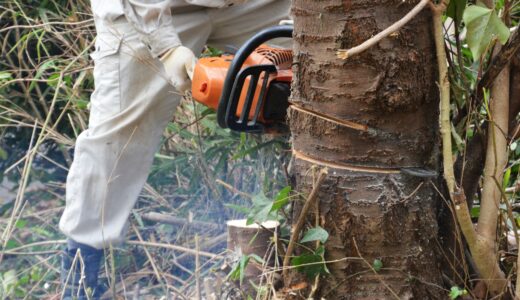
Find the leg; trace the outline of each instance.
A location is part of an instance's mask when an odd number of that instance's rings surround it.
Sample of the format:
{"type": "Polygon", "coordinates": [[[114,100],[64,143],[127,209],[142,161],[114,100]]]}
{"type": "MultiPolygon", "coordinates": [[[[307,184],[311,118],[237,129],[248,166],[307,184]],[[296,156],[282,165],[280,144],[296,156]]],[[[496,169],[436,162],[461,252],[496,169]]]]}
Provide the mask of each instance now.
{"type": "Polygon", "coordinates": [[[60,221],[60,228],[71,240],[99,249],[104,248],[121,240],[129,213],[134,205],[145,181],[164,128],[172,116],[180,98],[172,89],[164,78],[164,71],[159,61],[152,59],[144,45],[137,40],[137,35],[129,29],[122,31],[124,38],[108,33],[98,35],[98,49],[94,54],[95,66],[94,73],[96,89],[91,98],[91,113],[88,129],[79,136],[76,143],[75,158],[67,179],[67,205],[60,221]],[[105,44],[113,46],[120,43],[120,47],[113,51],[105,48],[105,44]]]}
{"type": "MultiPolygon", "coordinates": [[[[124,234],[128,217],[146,180],[155,153],[159,145],[163,131],[179,103],[180,97],[167,82],[162,64],[157,60],[152,58],[147,48],[139,40],[136,32],[126,23],[117,23],[108,28],[98,28],[96,51],[92,54],[95,64],[94,72],[95,90],[91,97],[89,128],[80,135],[76,142],[75,157],[67,178],[66,207],[60,222],[60,229],[68,238],[68,245],[62,257],[62,280],[65,300],[77,295],[83,300],[87,290],[95,290],[97,285],[97,275],[104,248],[120,242],[124,234]],[[74,258],[79,248],[83,261],[83,269],[74,258]],[[83,284],[78,284],[82,274],[84,277],[83,284]]],[[[191,44],[198,44],[197,39],[190,39],[191,44]]]]}

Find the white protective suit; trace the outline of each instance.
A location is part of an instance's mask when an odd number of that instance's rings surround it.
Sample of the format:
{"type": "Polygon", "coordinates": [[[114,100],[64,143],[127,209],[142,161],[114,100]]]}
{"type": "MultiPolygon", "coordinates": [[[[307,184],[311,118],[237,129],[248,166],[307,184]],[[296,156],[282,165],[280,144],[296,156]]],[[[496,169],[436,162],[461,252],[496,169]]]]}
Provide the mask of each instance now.
{"type": "Polygon", "coordinates": [[[95,50],[91,55],[95,65],[94,69],[95,89],[91,97],[90,119],[88,129],[81,133],[76,143],[74,160],[68,175],[66,193],[66,207],[60,221],[60,229],[69,239],[99,249],[121,242],[125,232],[128,217],[145,182],[164,129],[179,103],[181,95],[169,83],[176,79],[164,69],[159,57],[173,48],[183,45],[191,49],[195,54],[199,54],[205,44],[221,47],[228,45],[239,46],[255,33],[288,17],[290,0],[91,0],[97,34],[95,50]]]}

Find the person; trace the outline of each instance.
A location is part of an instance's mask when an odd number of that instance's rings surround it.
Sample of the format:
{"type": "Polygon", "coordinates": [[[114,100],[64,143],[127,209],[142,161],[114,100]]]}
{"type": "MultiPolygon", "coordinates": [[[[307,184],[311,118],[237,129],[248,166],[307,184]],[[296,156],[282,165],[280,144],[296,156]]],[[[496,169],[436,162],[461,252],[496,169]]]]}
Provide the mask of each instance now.
{"type": "Polygon", "coordinates": [[[95,91],[91,94],[89,125],[77,138],[73,163],[70,168],[66,185],[66,206],[59,224],[60,230],[67,236],[67,246],[62,256],[61,275],[63,299],[95,297],[99,296],[98,275],[103,256],[104,249],[122,242],[130,213],[145,182],[164,129],[171,118],[183,94],[190,86],[190,78],[196,58],[206,44],[221,48],[227,45],[239,46],[256,32],[288,17],[290,0],[121,0],[117,1],[91,0],[97,36],[93,54],[95,91]]]}

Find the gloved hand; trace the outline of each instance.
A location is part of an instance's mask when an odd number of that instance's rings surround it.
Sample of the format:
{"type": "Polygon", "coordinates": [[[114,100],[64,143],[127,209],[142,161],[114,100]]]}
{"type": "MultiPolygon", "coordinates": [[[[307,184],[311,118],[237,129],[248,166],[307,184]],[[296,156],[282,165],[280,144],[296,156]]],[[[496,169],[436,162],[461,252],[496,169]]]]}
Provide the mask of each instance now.
{"type": "Polygon", "coordinates": [[[190,89],[192,79],[195,66],[197,62],[197,59],[194,54],[189,48],[183,46],[179,46],[169,50],[159,58],[163,65],[171,83],[177,91],[184,93],[190,89]]]}

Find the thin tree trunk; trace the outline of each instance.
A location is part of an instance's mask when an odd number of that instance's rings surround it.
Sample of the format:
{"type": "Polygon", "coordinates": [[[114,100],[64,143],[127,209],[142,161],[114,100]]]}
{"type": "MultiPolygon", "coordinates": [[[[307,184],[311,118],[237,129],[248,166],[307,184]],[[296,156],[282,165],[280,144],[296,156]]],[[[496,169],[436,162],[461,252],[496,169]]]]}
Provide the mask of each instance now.
{"type": "MultiPolygon", "coordinates": [[[[397,296],[401,299],[446,299],[446,293],[442,290],[436,239],[438,234],[437,216],[438,196],[430,180],[399,171],[405,166],[439,171],[438,132],[438,89],[436,83],[436,63],[430,12],[426,9],[398,32],[367,51],[346,60],[336,59],[336,49],[347,49],[360,44],[404,16],[418,1],[389,1],[375,0],[353,1],[329,0],[325,1],[295,0],[292,7],[295,20],[295,77],[293,83],[292,105],[289,114],[293,143],[294,160],[292,172],[295,176],[297,191],[311,191],[313,181],[311,169],[313,165],[329,167],[328,176],[319,193],[320,224],[331,234],[326,246],[325,259],[330,260],[344,259],[327,265],[331,274],[321,281],[315,299],[391,299],[397,296]],[[378,272],[369,267],[376,258],[382,260],[383,268],[378,272]]],[[[299,207],[295,207],[293,218],[298,219],[299,207]]],[[[293,282],[302,278],[293,272],[293,282]]],[[[313,224],[314,216],[308,215],[309,224],[313,224]]]]}

